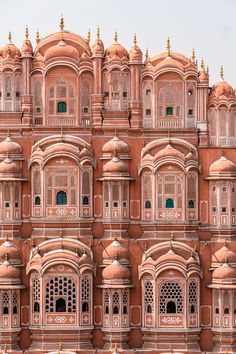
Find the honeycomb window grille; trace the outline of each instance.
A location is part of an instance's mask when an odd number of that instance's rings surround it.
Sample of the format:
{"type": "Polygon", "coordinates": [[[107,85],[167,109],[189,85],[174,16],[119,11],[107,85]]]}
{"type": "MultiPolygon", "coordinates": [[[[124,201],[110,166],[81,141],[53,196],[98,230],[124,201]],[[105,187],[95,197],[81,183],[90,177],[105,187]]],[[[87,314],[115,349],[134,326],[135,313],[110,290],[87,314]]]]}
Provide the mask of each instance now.
{"type": "Polygon", "coordinates": [[[90,303],[91,285],[91,281],[88,277],[84,277],[81,282],[81,294],[82,308],[82,312],[88,312],[90,308],[90,303]]]}
{"type": "Polygon", "coordinates": [[[33,281],[33,311],[35,312],[39,312],[40,310],[40,282],[39,278],[34,278],[33,281]]]}
{"type": "Polygon", "coordinates": [[[9,296],[9,292],[3,292],[2,299],[2,307],[3,315],[5,315],[9,314],[9,300],[10,300],[9,296]]]}
{"type": "Polygon", "coordinates": [[[145,299],[145,312],[148,313],[152,313],[154,309],[154,291],[152,282],[149,280],[148,279],[145,283],[144,287],[145,289],[145,295],[144,293],[145,299]]]}
{"type": "Polygon", "coordinates": [[[177,282],[167,282],[163,283],[160,289],[159,310],[161,314],[173,313],[182,314],[183,314],[183,298],[182,289],[179,283],[177,282]]]}
{"type": "Polygon", "coordinates": [[[188,310],[190,314],[197,313],[198,311],[198,303],[197,286],[197,282],[195,281],[191,281],[188,286],[188,310]]]}
{"type": "Polygon", "coordinates": [[[19,299],[18,293],[15,290],[12,294],[12,310],[13,314],[17,314],[18,313],[19,299]]]}
{"type": "Polygon", "coordinates": [[[59,312],[76,312],[76,285],[74,280],[72,277],[64,276],[59,276],[49,280],[46,284],[45,295],[45,309],[46,313],[59,312]]]}
{"type": "Polygon", "coordinates": [[[113,314],[119,314],[120,310],[119,312],[120,308],[120,296],[118,292],[114,292],[112,295],[112,302],[113,314]]]}
{"type": "Polygon", "coordinates": [[[109,303],[109,292],[106,290],[104,293],[104,312],[105,314],[109,314],[109,308],[110,310],[109,303]]]}

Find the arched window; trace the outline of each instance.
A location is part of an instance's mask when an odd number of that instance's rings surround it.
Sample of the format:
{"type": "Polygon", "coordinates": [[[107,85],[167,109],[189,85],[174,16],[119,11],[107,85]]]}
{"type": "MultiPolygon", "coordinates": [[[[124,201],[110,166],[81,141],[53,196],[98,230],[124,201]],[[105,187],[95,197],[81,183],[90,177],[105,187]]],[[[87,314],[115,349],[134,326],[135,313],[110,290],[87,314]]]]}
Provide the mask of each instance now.
{"type": "Polygon", "coordinates": [[[166,198],[166,208],[174,208],[174,202],[172,198],[168,198],[167,200],[166,198]]]}
{"type": "Polygon", "coordinates": [[[35,199],[35,205],[40,205],[41,203],[40,197],[38,196],[36,196],[35,199]]]}
{"type": "Polygon", "coordinates": [[[152,313],[152,308],[150,304],[147,306],[147,313],[152,313]]]}
{"type": "Polygon", "coordinates": [[[89,307],[88,302],[83,302],[82,307],[82,312],[88,312],[89,311],[89,307]]]}
{"type": "Polygon", "coordinates": [[[123,306],[123,314],[127,314],[127,306],[123,306]]]}
{"type": "Polygon", "coordinates": [[[84,196],[83,199],[83,205],[89,205],[89,198],[86,196],[84,196]]]}
{"type": "Polygon", "coordinates": [[[188,204],[188,208],[194,208],[195,207],[194,202],[193,200],[189,200],[188,204]]]}
{"type": "Polygon", "coordinates": [[[67,107],[66,102],[58,102],[57,107],[57,112],[60,113],[66,113],[67,111],[67,107]]]}
{"type": "Polygon", "coordinates": [[[173,114],[173,107],[167,107],[166,110],[166,115],[168,116],[172,116],[173,114]]]}
{"type": "Polygon", "coordinates": [[[17,306],[14,306],[13,309],[13,314],[17,314],[17,306]]]}
{"type": "Polygon", "coordinates": [[[119,314],[119,310],[118,306],[114,306],[113,309],[113,314],[119,314]]]}
{"type": "Polygon", "coordinates": [[[61,298],[58,298],[56,301],[56,312],[66,312],[66,303],[65,299],[61,298]]]}
{"type": "Polygon", "coordinates": [[[34,305],[34,312],[40,312],[40,307],[38,302],[35,302],[34,305]]]}
{"type": "Polygon", "coordinates": [[[8,306],[7,308],[6,305],[3,309],[3,314],[9,314],[8,306]]]}
{"type": "Polygon", "coordinates": [[[107,306],[105,306],[105,314],[109,314],[109,307],[107,306]]]}
{"type": "Polygon", "coordinates": [[[171,301],[170,300],[167,304],[166,312],[169,313],[176,313],[176,306],[175,302],[171,301]]]}
{"type": "Polygon", "coordinates": [[[145,208],[147,209],[151,209],[152,208],[151,201],[150,200],[146,200],[145,203],[145,208]]]}
{"type": "Polygon", "coordinates": [[[66,205],[67,203],[67,196],[66,192],[62,191],[59,191],[56,196],[56,204],[59,205],[66,205]]]}

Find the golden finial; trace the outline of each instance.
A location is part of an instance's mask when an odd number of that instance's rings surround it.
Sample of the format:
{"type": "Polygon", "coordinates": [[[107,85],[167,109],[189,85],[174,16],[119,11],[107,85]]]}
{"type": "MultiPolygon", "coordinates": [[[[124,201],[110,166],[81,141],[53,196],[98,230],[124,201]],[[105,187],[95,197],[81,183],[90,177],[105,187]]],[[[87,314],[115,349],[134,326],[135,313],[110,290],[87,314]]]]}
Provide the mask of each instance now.
{"type": "Polygon", "coordinates": [[[205,71],[205,67],[204,60],[202,57],[201,62],[201,66],[200,64],[202,71],[205,71]]]}
{"type": "Polygon", "coordinates": [[[61,352],[62,348],[62,342],[60,340],[59,345],[59,349],[58,347],[59,350],[59,354],[61,352]]]}
{"type": "Polygon", "coordinates": [[[192,62],[195,63],[196,56],[195,55],[195,51],[196,50],[192,49],[192,55],[191,59],[192,57],[192,62]]]}
{"type": "Polygon", "coordinates": [[[207,64],[207,73],[209,76],[209,66],[207,64]]]}
{"type": "Polygon", "coordinates": [[[220,76],[221,80],[224,80],[224,70],[222,65],[221,64],[220,71],[220,76]]]}
{"type": "Polygon", "coordinates": [[[64,29],[64,18],[62,14],[61,16],[60,23],[60,28],[62,32],[64,29]]]}
{"type": "Polygon", "coordinates": [[[101,38],[100,37],[100,27],[98,25],[97,30],[97,34],[96,32],[97,36],[97,39],[101,38]]]}
{"type": "Polygon", "coordinates": [[[137,40],[136,33],[134,33],[134,39],[133,40],[134,46],[136,49],[137,44],[137,40]]]}
{"type": "Polygon", "coordinates": [[[168,36],[167,40],[166,47],[168,54],[169,57],[170,55],[170,51],[171,47],[170,43],[170,39],[168,36]]]}
{"type": "Polygon", "coordinates": [[[88,32],[87,37],[88,44],[90,44],[91,36],[91,32],[89,28],[88,32]]]}
{"type": "Polygon", "coordinates": [[[29,37],[29,30],[27,25],[26,24],[25,31],[25,37],[27,41],[29,37]]]}
{"type": "Polygon", "coordinates": [[[149,62],[149,51],[147,47],[145,55],[146,61],[146,63],[149,62]]]}
{"type": "Polygon", "coordinates": [[[5,341],[4,348],[4,353],[8,352],[7,351],[7,343],[5,341]]]}
{"type": "Polygon", "coordinates": [[[115,31],[114,38],[115,43],[119,42],[118,41],[118,35],[117,31],[115,31]]]}
{"type": "Polygon", "coordinates": [[[8,36],[9,43],[12,43],[12,35],[10,30],[8,36]]]}
{"type": "Polygon", "coordinates": [[[39,31],[37,28],[36,37],[36,41],[38,44],[40,40],[40,36],[39,31]]]}

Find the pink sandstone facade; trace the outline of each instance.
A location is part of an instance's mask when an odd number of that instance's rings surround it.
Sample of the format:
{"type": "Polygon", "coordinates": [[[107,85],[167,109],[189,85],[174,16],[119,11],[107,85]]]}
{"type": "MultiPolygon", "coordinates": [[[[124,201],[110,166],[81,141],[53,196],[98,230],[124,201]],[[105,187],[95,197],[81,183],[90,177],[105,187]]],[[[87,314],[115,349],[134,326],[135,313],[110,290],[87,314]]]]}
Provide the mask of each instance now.
{"type": "Polygon", "coordinates": [[[87,39],[66,30],[62,19],[60,30],[42,39],[37,35],[35,50],[30,42],[27,29],[21,52],[13,43],[10,35],[9,42],[0,51],[0,335],[0,349],[2,353],[99,353],[147,353],[236,353],[236,95],[234,89],[224,80],[222,69],[220,82],[209,87],[209,76],[203,62],[199,71],[194,53],[191,58],[171,51],[169,40],[165,52],[144,60],[135,38],[129,53],[119,42],[116,34],[112,45],[105,50],[99,31],[94,44],[90,47],[90,33],[87,39]]]}

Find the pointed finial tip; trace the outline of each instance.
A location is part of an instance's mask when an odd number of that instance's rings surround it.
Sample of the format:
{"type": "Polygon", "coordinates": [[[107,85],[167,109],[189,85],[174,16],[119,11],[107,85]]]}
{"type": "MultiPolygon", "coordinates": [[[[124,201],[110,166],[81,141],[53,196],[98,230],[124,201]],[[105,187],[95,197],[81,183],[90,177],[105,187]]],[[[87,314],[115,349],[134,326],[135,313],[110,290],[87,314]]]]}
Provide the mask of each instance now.
{"type": "Polygon", "coordinates": [[[136,49],[137,43],[137,37],[135,32],[134,34],[134,39],[133,40],[134,46],[136,49]]]}
{"type": "Polygon", "coordinates": [[[29,37],[29,32],[28,25],[26,25],[25,30],[25,37],[27,41],[29,37]]]}
{"type": "Polygon", "coordinates": [[[88,44],[90,44],[91,36],[91,32],[89,28],[88,32],[87,37],[88,44]]]}
{"type": "Polygon", "coordinates": [[[60,28],[62,32],[64,29],[64,18],[62,13],[60,21],[60,28]]]}
{"type": "Polygon", "coordinates": [[[145,55],[146,61],[147,62],[149,62],[149,51],[147,47],[145,55]]]}
{"type": "Polygon", "coordinates": [[[100,27],[98,25],[97,30],[97,39],[101,38],[100,37],[100,27]]]}
{"type": "Polygon", "coordinates": [[[196,50],[192,49],[192,62],[195,63],[196,55],[195,56],[195,51],[196,50]]]}
{"type": "Polygon", "coordinates": [[[37,28],[36,37],[36,42],[38,43],[40,40],[40,36],[39,31],[37,28]]]}
{"type": "Polygon", "coordinates": [[[224,72],[223,65],[221,65],[220,70],[220,76],[221,80],[224,80],[224,72]]]}
{"type": "Polygon", "coordinates": [[[117,44],[118,38],[118,34],[116,29],[114,36],[114,40],[117,44]]]}
{"type": "Polygon", "coordinates": [[[12,34],[10,30],[9,31],[8,37],[9,43],[12,43],[12,34]]]}
{"type": "Polygon", "coordinates": [[[170,51],[171,47],[170,42],[170,37],[167,38],[166,47],[168,54],[169,57],[170,55],[170,51]]]}

